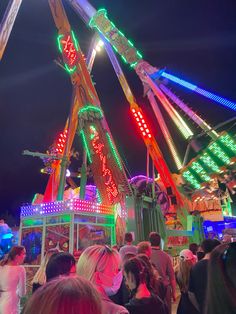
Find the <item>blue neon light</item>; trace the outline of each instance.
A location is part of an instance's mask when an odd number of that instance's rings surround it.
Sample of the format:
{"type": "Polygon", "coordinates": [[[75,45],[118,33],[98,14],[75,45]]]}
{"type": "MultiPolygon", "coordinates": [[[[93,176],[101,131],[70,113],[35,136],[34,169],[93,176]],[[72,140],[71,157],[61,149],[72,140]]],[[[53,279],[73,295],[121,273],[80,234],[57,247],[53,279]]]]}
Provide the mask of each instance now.
{"type": "MultiPolygon", "coordinates": [[[[231,101],[227,99],[212,93],[205,90],[199,87],[177,77],[165,72],[163,72],[162,71],[161,76],[166,78],[174,82],[191,90],[194,91],[199,94],[216,102],[235,111],[236,111],[236,103],[231,101]]],[[[156,73],[150,77],[154,78],[155,74],[156,73]]]]}
{"type": "Polygon", "coordinates": [[[197,86],[187,82],[188,81],[183,80],[172,75],[165,72],[164,71],[161,75],[166,78],[172,81],[189,89],[194,91],[198,88],[197,86]]]}

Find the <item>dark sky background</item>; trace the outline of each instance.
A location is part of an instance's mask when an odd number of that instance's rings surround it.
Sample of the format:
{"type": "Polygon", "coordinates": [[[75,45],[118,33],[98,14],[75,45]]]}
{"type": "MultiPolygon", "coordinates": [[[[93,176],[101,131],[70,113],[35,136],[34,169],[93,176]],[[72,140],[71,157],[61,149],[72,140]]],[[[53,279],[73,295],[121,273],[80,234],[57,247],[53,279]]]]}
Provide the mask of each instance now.
{"type": "MultiPolygon", "coordinates": [[[[48,177],[40,173],[43,164],[40,159],[21,155],[24,149],[43,152],[51,145],[59,132],[63,129],[69,110],[72,89],[68,74],[56,65],[54,61],[59,57],[56,44],[57,29],[54,24],[47,0],[23,0],[3,58],[0,64],[0,147],[1,151],[0,174],[0,213],[9,213],[18,218],[20,205],[31,201],[35,192],[44,193],[48,177]]],[[[129,0],[91,0],[91,4],[96,8],[105,7],[108,11],[108,16],[125,35],[134,42],[135,46],[141,51],[145,60],[155,67],[166,67],[169,72],[201,87],[232,100],[236,101],[236,86],[235,82],[236,64],[236,0],[149,0],[145,1],[129,0]]],[[[129,107],[106,53],[102,53],[96,57],[93,72],[93,78],[110,128],[119,151],[131,175],[145,174],[146,164],[146,149],[130,116],[129,107]]],[[[172,83],[173,90],[204,119],[213,126],[235,116],[234,112],[172,83]]],[[[172,171],[175,170],[159,128],[148,103],[143,97],[142,85],[135,73],[118,57],[131,87],[139,104],[147,115],[157,140],[172,171]]],[[[86,56],[93,33],[64,1],[65,7],[73,29],[76,34],[82,49],[86,56]]],[[[180,153],[183,159],[187,144],[181,137],[178,131],[171,121],[166,120],[180,153]]],[[[5,12],[8,1],[0,0],[0,20],[5,12]]],[[[75,145],[79,147],[79,139],[75,138],[75,145]]]]}

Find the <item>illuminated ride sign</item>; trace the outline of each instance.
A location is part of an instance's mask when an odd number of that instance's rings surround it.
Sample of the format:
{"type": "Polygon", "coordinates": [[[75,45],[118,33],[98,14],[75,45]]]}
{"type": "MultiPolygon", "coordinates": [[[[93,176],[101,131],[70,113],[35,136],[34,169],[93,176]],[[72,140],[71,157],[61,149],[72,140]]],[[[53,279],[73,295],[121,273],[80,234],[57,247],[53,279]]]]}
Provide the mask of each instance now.
{"type": "Polygon", "coordinates": [[[94,151],[98,157],[101,162],[101,170],[102,176],[104,180],[104,183],[106,187],[107,196],[110,203],[114,203],[115,198],[117,197],[119,193],[113,177],[112,172],[108,165],[107,157],[104,151],[105,147],[105,145],[102,140],[101,140],[97,131],[95,127],[91,125],[89,128],[90,134],[91,143],[94,150],[94,151]]]}
{"type": "Polygon", "coordinates": [[[60,34],[57,39],[58,43],[58,48],[61,53],[62,53],[64,60],[65,64],[64,64],[66,69],[70,74],[74,73],[77,67],[78,62],[79,58],[78,53],[78,43],[74,35],[73,31],[70,31],[72,32],[66,35],[60,34]]]}

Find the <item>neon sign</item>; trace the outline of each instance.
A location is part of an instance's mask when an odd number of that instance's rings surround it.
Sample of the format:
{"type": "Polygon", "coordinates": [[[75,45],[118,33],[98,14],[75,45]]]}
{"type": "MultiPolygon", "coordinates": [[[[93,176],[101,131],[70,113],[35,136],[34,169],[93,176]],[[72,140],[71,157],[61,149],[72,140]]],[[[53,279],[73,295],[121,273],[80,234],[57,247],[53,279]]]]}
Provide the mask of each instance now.
{"type": "Polygon", "coordinates": [[[105,145],[101,140],[97,131],[94,126],[91,125],[89,128],[90,132],[90,137],[92,146],[95,152],[99,158],[102,164],[101,167],[102,175],[104,179],[108,198],[112,204],[114,200],[117,196],[119,192],[113,178],[112,173],[108,166],[107,162],[107,158],[104,152],[104,149],[105,145]]]}
{"type": "Polygon", "coordinates": [[[65,67],[68,72],[72,74],[76,69],[78,61],[78,44],[73,32],[70,33],[72,34],[64,35],[62,34],[58,36],[58,46],[59,50],[63,55],[65,62],[65,67]]]}

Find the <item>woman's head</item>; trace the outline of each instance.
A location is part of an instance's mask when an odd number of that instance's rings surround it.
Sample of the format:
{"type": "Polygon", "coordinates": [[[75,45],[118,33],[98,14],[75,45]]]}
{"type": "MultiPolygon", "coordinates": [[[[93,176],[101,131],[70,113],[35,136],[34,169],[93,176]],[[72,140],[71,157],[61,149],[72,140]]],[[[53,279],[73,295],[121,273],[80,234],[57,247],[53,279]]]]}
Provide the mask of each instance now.
{"type": "Polygon", "coordinates": [[[177,282],[182,292],[186,292],[188,289],[189,281],[190,271],[193,265],[195,264],[196,260],[193,254],[190,250],[186,249],[185,249],[181,251],[179,257],[179,268],[176,275],[177,282]]]}
{"type": "Polygon", "coordinates": [[[97,291],[92,285],[92,284],[85,279],[81,278],[75,278],[62,277],[52,280],[47,283],[42,287],[35,292],[26,304],[23,310],[22,314],[32,314],[36,312],[39,314],[69,314],[78,314],[76,313],[85,314],[101,314],[101,301],[97,291]]]}
{"type": "Polygon", "coordinates": [[[77,271],[78,275],[82,276],[94,283],[94,284],[103,286],[104,287],[109,287],[113,285],[113,281],[114,277],[118,274],[121,262],[119,254],[116,250],[112,249],[107,246],[96,245],[86,248],[80,257],[77,264],[77,271]]]}
{"type": "Polygon", "coordinates": [[[207,309],[207,313],[211,314],[226,313],[231,314],[235,313],[236,309],[236,248],[236,242],[232,242],[234,243],[220,245],[215,248],[212,252],[209,262],[208,274],[207,309]]]}
{"type": "Polygon", "coordinates": [[[151,263],[150,260],[146,254],[138,254],[136,257],[141,260],[144,264],[146,269],[147,269],[147,274],[146,279],[147,287],[151,290],[155,290],[155,283],[160,277],[157,270],[156,269],[151,263]]]}
{"type": "Polygon", "coordinates": [[[26,255],[26,251],[24,246],[13,246],[9,252],[6,258],[5,258],[1,261],[0,265],[3,266],[10,262],[14,262],[18,265],[19,265],[23,263],[26,255]]]}
{"type": "Polygon", "coordinates": [[[144,283],[148,283],[149,277],[149,273],[147,267],[145,263],[142,259],[137,257],[133,257],[126,262],[123,269],[124,271],[124,275],[126,282],[128,286],[131,291],[135,291],[138,289],[139,285],[144,283]]]}
{"type": "Polygon", "coordinates": [[[61,275],[69,276],[70,275],[74,275],[75,273],[75,267],[76,261],[74,257],[70,253],[60,252],[52,255],[49,260],[46,266],[46,280],[48,281],[52,279],[61,275]]]}
{"type": "Polygon", "coordinates": [[[194,264],[196,260],[196,259],[194,255],[191,250],[187,249],[185,249],[181,251],[179,255],[180,262],[183,261],[190,261],[194,264]]]}

